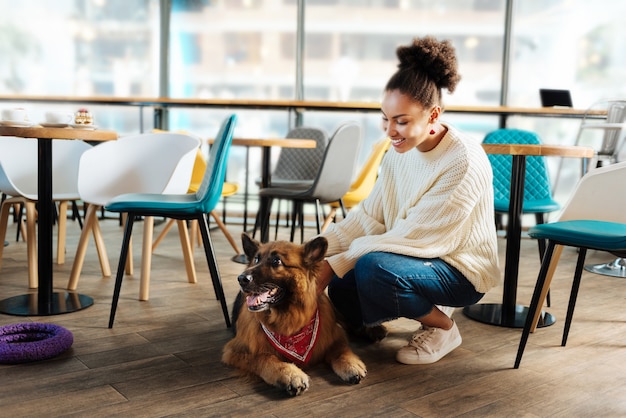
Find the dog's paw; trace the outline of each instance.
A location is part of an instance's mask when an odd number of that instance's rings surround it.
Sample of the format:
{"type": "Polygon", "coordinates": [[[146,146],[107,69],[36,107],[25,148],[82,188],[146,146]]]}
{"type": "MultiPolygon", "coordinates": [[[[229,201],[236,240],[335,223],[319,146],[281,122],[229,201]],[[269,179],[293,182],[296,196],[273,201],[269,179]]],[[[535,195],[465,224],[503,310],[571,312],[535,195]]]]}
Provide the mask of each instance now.
{"type": "Polygon", "coordinates": [[[302,373],[302,374],[296,376],[292,376],[288,381],[281,385],[287,393],[291,396],[296,396],[301,394],[306,391],[309,387],[309,378],[306,374],[302,373]]]}
{"type": "Polygon", "coordinates": [[[337,360],[333,362],[332,367],[336,374],[344,381],[351,384],[358,384],[361,380],[365,378],[367,374],[367,370],[365,364],[355,355],[353,354],[337,360]]]}
{"type": "Polygon", "coordinates": [[[277,386],[285,390],[291,396],[296,396],[301,394],[306,391],[309,387],[309,376],[296,366],[291,363],[287,372],[280,376],[276,385],[277,386]]]}
{"type": "Polygon", "coordinates": [[[309,386],[309,383],[307,378],[305,382],[305,380],[299,380],[296,382],[294,381],[290,382],[290,384],[285,387],[285,389],[290,396],[296,396],[301,394],[307,390],[309,386]]]}

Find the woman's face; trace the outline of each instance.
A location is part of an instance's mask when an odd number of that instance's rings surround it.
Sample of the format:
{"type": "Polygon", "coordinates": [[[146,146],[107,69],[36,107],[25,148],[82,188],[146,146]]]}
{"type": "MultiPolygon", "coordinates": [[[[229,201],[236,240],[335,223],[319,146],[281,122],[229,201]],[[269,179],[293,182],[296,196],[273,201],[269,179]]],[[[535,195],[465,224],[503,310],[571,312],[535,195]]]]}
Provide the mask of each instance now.
{"type": "Polygon", "coordinates": [[[390,91],[385,91],[381,104],[382,118],[382,128],[391,140],[392,147],[399,153],[403,153],[415,148],[422,152],[428,151],[434,148],[438,143],[440,139],[440,135],[431,135],[430,132],[439,115],[441,110],[439,106],[426,110],[423,106],[397,90],[390,91]]]}

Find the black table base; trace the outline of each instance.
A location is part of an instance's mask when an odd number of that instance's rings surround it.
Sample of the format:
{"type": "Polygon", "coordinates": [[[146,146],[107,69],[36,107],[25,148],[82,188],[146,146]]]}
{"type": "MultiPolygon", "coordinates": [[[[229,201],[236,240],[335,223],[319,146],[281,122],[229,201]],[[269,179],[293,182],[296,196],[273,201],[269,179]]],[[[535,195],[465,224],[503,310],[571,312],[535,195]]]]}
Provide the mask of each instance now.
{"type": "MultiPolygon", "coordinates": [[[[506,314],[502,311],[502,304],[477,304],[468,306],[463,309],[463,314],[468,317],[477,321],[488,324],[512,328],[524,328],[526,318],[528,314],[528,307],[516,304],[514,312],[506,314]]],[[[540,315],[537,327],[546,327],[554,324],[556,320],[552,314],[542,311],[540,315]]]]}
{"type": "Polygon", "coordinates": [[[40,316],[53,315],[73,312],[84,309],[92,305],[94,301],[92,297],[72,292],[53,292],[51,300],[44,300],[42,304],[39,303],[39,296],[37,293],[25,294],[8,298],[0,301],[0,312],[6,314],[20,316],[40,316]]]}
{"type": "Polygon", "coordinates": [[[249,262],[247,256],[244,254],[239,254],[234,256],[230,259],[234,262],[241,264],[246,264],[246,266],[249,262]]]}

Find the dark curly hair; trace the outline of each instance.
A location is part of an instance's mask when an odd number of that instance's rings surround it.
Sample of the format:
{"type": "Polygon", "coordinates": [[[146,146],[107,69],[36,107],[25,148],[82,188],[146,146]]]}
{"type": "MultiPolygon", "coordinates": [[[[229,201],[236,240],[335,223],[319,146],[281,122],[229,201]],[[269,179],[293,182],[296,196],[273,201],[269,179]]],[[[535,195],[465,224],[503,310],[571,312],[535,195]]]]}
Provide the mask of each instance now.
{"type": "Polygon", "coordinates": [[[457,72],[457,61],[454,48],[449,40],[439,41],[430,35],[423,38],[414,38],[412,44],[396,48],[396,54],[399,60],[398,69],[394,75],[390,78],[384,91],[398,90],[412,98],[426,107],[430,107],[434,105],[441,105],[442,97],[442,89],[446,88],[450,94],[454,91],[461,77],[457,72]]]}

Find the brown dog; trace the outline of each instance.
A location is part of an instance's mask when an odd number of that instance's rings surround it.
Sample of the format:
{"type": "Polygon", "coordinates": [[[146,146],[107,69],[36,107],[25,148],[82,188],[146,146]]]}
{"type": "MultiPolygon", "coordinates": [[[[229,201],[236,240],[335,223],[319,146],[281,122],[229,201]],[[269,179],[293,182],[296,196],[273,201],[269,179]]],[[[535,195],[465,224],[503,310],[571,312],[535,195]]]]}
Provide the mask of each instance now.
{"type": "Polygon", "coordinates": [[[250,262],[248,267],[238,278],[241,290],[233,314],[236,330],[236,336],[224,346],[222,362],[259,377],[269,384],[285,390],[292,396],[299,395],[309,388],[309,376],[300,368],[325,361],[343,381],[354,384],[359,383],[367,374],[365,364],[350,350],[345,332],[337,322],[332,304],[325,294],[318,295],[317,278],[320,264],[323,260],[328,246],[326,238],[318,237],[302,245],[281,241],[262,244],[242,233],[243,248],[250,262]]]}

